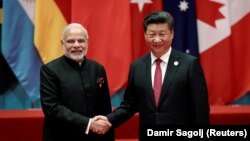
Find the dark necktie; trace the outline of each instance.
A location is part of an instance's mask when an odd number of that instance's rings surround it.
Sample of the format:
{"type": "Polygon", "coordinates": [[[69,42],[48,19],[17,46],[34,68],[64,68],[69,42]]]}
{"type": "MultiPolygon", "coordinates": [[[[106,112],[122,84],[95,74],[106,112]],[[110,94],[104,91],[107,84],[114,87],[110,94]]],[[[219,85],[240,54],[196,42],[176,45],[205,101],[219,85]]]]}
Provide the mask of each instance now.
{"type": "Polygon", "coordinates": [[[158,104],[159,98],[161,93],[162,83],[162,76],[161,67],[160,65],[162,61],[161,59],[157,59],[155,60],[156,64],[155,74],[154,81],[154,92],[155,102],[157,106],[158,104]]]}

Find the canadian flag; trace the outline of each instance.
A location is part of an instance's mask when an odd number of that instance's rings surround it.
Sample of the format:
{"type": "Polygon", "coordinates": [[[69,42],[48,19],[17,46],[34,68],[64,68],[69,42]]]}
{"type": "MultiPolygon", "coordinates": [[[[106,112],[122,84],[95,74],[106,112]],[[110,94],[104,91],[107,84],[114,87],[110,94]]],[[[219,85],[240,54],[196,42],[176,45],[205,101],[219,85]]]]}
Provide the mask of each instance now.
{"type": "Polygon", "coordinates": [[[196,3],[198,23],[198,33],[200,57],[201,61],[205,74],[208,86],[209,100],[210,104],[215,105],[224,105],[229,104],[243,95],[250,91],[250,21],[250,0],[197,0],[196,3]]]}

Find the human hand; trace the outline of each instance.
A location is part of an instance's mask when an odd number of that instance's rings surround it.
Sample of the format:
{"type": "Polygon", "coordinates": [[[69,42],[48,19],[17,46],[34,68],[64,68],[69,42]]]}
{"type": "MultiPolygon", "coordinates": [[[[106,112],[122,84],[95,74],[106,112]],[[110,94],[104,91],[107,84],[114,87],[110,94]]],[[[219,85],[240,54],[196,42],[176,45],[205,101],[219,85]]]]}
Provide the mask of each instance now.
{"type": "Polygon", "coordinates": [[[92,119],[90,127],[90,130],[95,133],[100,134],[104,134],[109,130],[112,125],[108,120],[107,117],[103,116],[99,115],[101,116],[96,116],[93,118],[92,119]]]}

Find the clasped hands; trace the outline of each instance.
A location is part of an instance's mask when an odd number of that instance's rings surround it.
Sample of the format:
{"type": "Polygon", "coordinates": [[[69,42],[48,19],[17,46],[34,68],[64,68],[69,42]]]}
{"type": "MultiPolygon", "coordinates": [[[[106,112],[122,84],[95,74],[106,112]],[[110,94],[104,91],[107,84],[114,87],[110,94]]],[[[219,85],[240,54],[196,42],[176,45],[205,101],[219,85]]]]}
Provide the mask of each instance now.
{"type": "Polygon", "coordinates": [[[99,115],[100,116],[94,116],[96,117],[92,118],[90,126],[90,129],[91,131],[100,135],[104,134],[109,130],[112,125],[108,120],[107,117],[99,115]]]}

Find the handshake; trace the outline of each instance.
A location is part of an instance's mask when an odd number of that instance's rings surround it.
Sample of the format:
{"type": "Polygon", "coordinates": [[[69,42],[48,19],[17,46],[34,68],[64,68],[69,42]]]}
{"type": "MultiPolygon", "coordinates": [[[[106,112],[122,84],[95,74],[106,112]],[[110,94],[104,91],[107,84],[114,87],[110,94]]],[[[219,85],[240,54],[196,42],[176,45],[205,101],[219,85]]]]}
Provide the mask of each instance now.
{"type": "Polygon", "coordinates": [[[89,130],[97,134],[102,135],[106,133],[111,127],[112,125],[108,120],[106,116],[103,116],[100,115],[93,117],[91,121],[89,130]]]}

